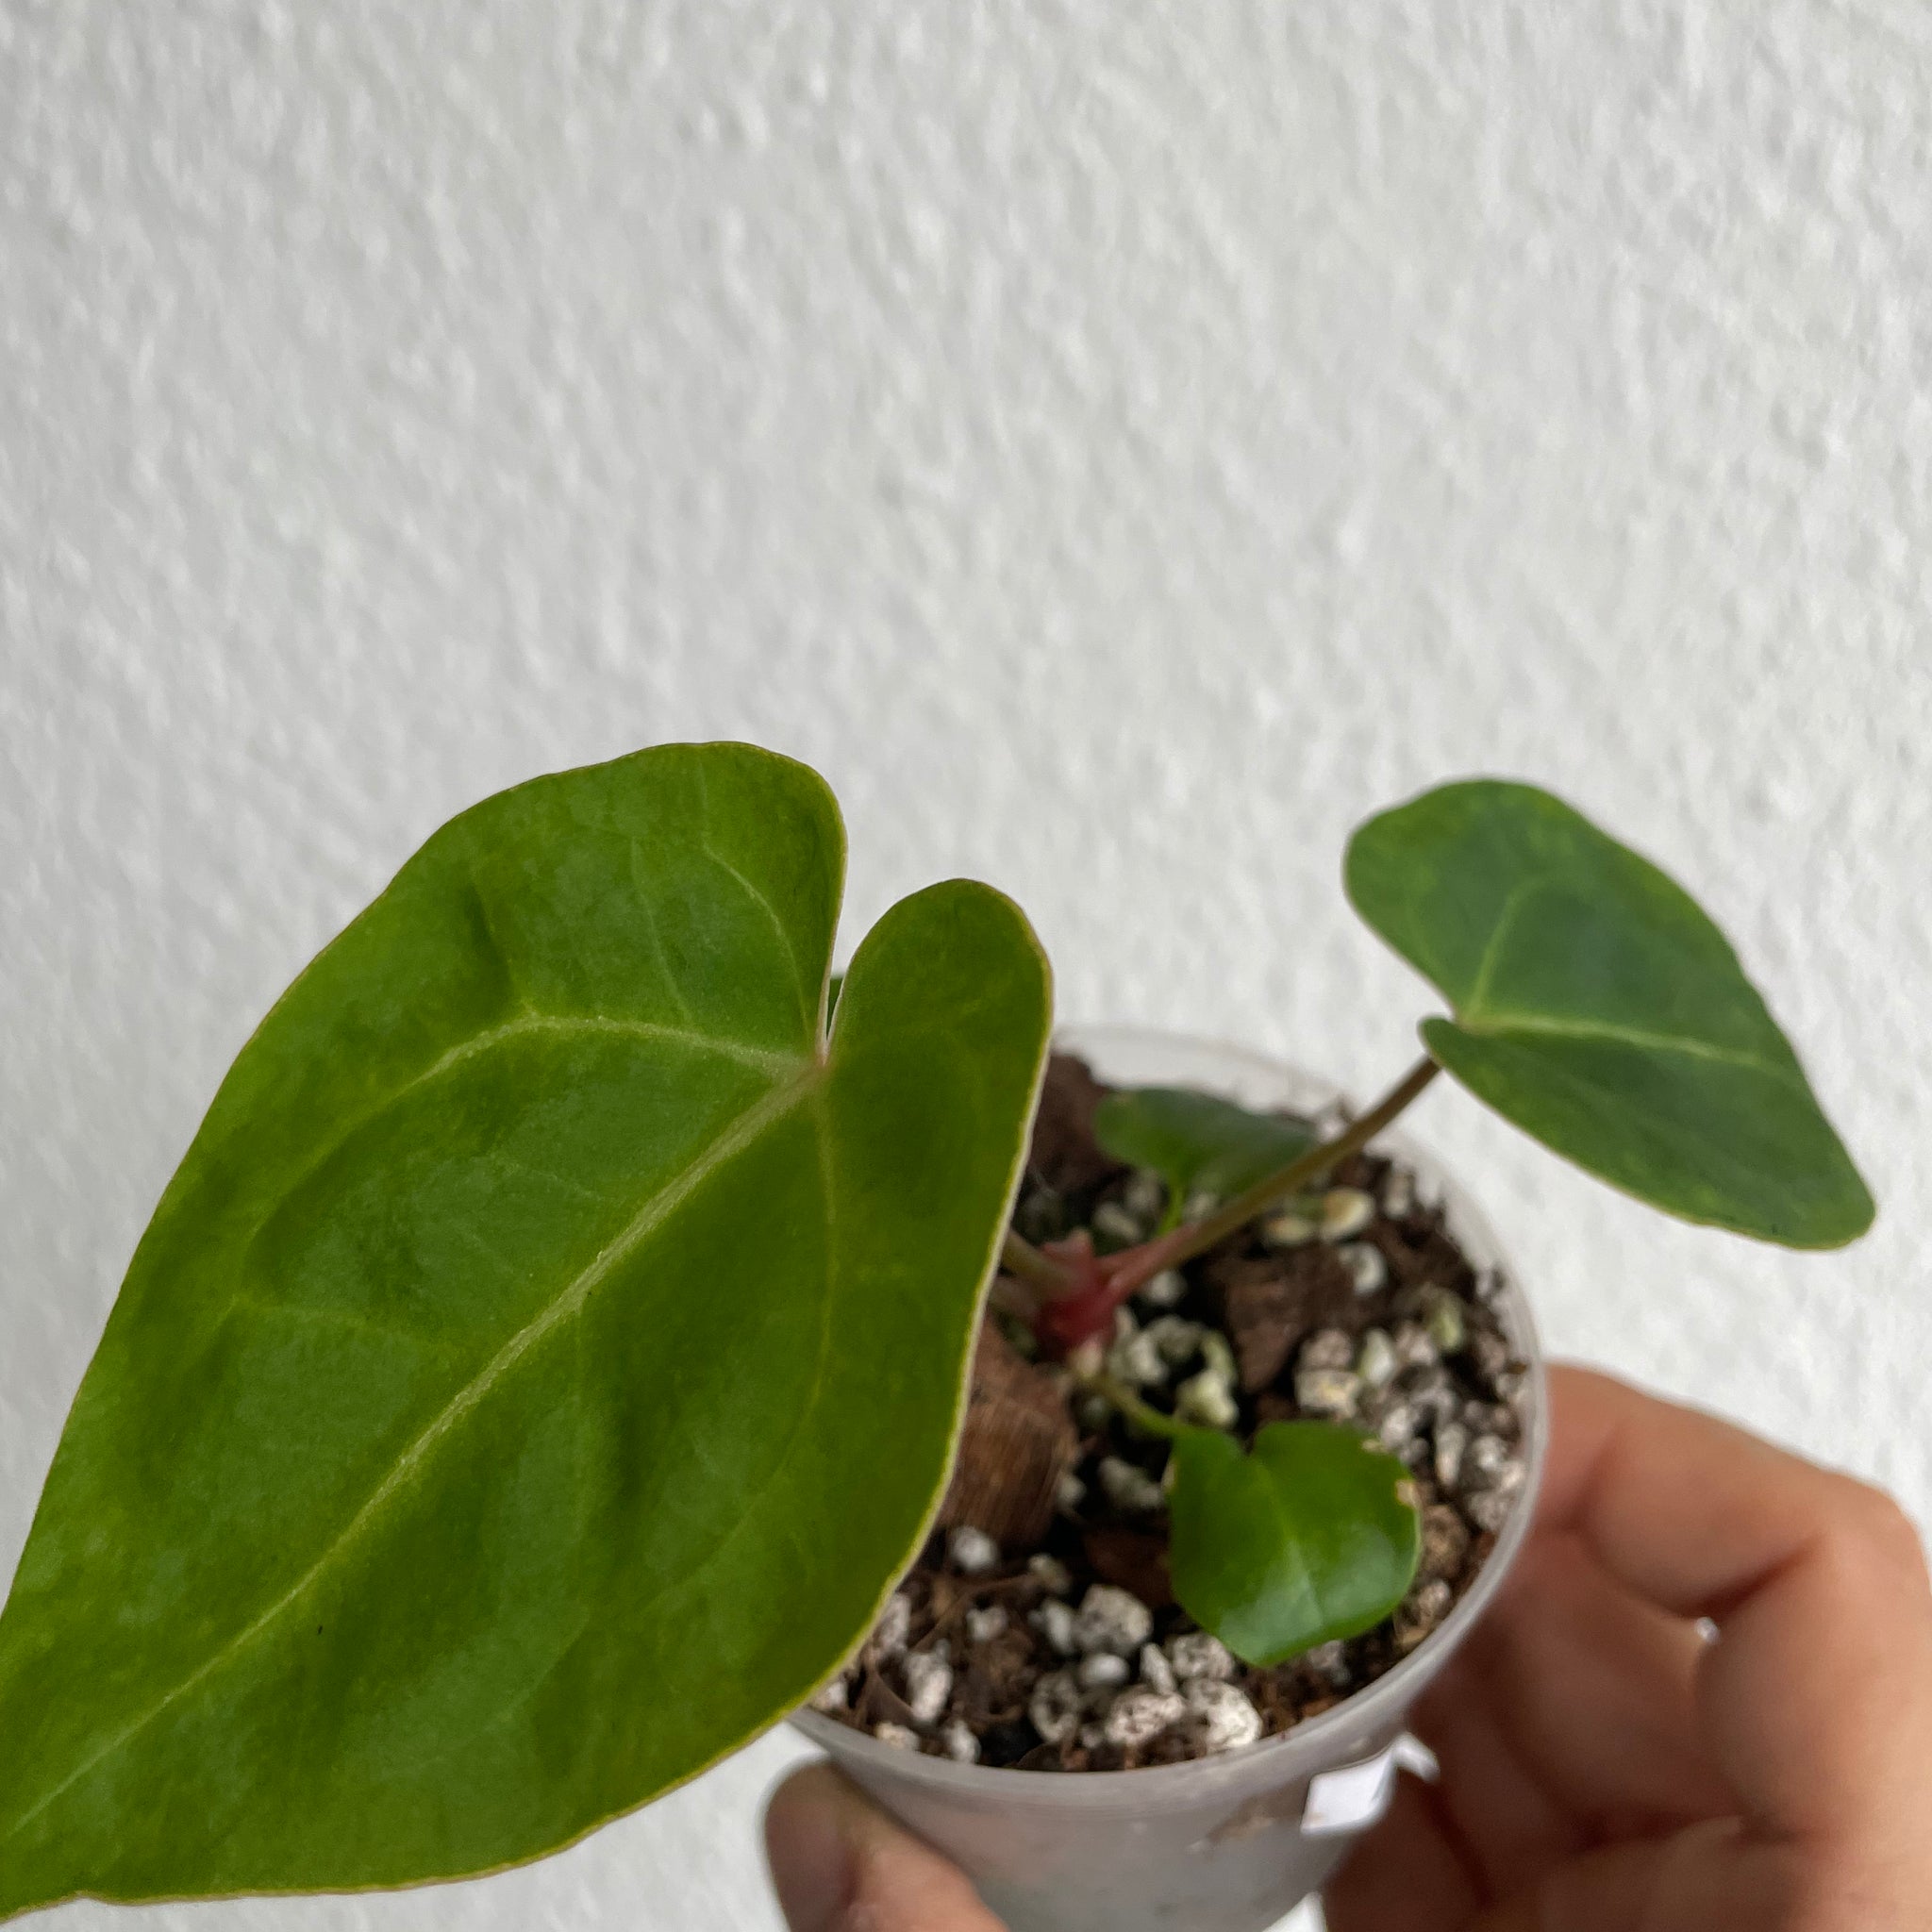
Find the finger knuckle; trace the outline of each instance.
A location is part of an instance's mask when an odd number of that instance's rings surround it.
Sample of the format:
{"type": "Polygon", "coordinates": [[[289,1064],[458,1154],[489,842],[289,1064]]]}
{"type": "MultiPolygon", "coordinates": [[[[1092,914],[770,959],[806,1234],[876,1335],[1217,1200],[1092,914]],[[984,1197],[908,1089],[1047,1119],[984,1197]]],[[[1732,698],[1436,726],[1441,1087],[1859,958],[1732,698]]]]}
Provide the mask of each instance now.
{"type": "Polygon", "coordinates": [[[1858,1554],[1876,1557],[1889,1566],[1923,1581],[1925,1575],[1924,1553],[1917,1525],[1894,1498],[1883,1490],[1858,1480],[1844,1477],[1840,1486],[1834,1512],[1838,1527],[1858,1554]]]}

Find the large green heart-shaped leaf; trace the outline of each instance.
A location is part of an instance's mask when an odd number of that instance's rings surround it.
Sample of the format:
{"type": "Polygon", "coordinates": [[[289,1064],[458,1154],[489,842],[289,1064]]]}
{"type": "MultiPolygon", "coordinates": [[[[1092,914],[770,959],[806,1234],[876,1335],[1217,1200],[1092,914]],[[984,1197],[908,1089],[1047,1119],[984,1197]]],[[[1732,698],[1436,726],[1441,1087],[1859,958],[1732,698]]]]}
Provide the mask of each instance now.
{"type": "Polygon", "coordinates": [[[1407,1469],[1349,1428],[1316,1421],[1270,1424],[1257,1431],[1250,1453],[1220,1431],[1187,1429],[1174,1440],[1170,1561],[1176,1598],[1188,1613],[1251,1665],[1271,1666],[1330,1640],[1357,1635],[1381,1622],[1402,1603],[1420,1558],[1420,1526],[1407,1469]]]}
{"type": "Polygon", "coordinates": [[[0,1915],[80,1892],[117,1898],[390,1885],[474,1872],[546,1853],[692,1774],[801,1701],[858,1639],[924,1532],[945,1474],[977,1310],[1018,1176],[1050,1020],[1046,966],[1021,913],[990,889],[955,881],[901,902],[858,948],[828,1043],[821,1021],[844,858],[836,805],[808,769],[744,746],[669,747],[517,787],[445,825],[288,991],[234,1064],[142,1240],[63,1436],[0,1628],[0,1915]]]}
{"type": "Polygon", "coordinates": [[[1093,1132],[1103,1149],[1118,1160],[1155,1170],[1168,1183],[1169,1195],[1163,1228],[1177,1224],[1189,1194],[1200,1190],[1224,1201],[1288,1164],[1314,1143],[1306,1125],[1274,1115],[1252,1112],[1219,1096],[1189,1089],[1142,1088],[1116,1090],[1101,1100],[1094,1112],[1093,1132]]]}
{"type": "Polygon", "coordinates": [[[1547,1145],[1609,1182],[1676,1215],[1798,1247],[1838,1246],[1863,1232],[1873,1218],[1872,1197],[1811,1092],[1798,1060],[1719,929],[1674,882],[1550,794],[1523,784],[1475,780],[1444,786],[1370,821],[1354,835],[1346,859],[1346,889],[1362,917],[1452,1001],[1456,1019],[1430,1018],[1421,1031],[1431,1055],[1481,1098],[1547,1145]]]}

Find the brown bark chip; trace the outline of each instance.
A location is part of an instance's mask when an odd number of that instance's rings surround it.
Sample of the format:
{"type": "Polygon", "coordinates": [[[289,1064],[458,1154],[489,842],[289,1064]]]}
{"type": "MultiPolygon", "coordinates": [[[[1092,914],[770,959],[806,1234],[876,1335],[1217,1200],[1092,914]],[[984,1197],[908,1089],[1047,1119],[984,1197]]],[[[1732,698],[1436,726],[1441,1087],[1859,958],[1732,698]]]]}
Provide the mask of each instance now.
{"type": "Polygon", "coordinates": [[[1467,1300],[1474,1296],[1475,1287],[1474,1271],[1437,1220],[1417,1214],[1400,1225],[1382,1220],[1367,1230],[1364,1238],[1379,1250],[1389,1265],[1392,1281],[1400,1288],[1429,1286],[1444,1288],[1467,1300]]]}
{"type": "Polygon", "coordinates": [[[1252,1394],[1270,1386],[1280,1374],[1299,1340],[1322,1328],[1341,1328],[1352,1333],[1368,1324],[1378,1301],[1357,1294],[1348,1272],[1328,1245],[1313,1245],[1283,1255],[1263,1257],[1220,1256],[1209,1263],[1208,1278],[1223,1299],[1226,1327],[1235,1348],[1242,1391],[1252,1394]]]}
{"type": "Polygon", "coordinates": [[[1386,1326],[1393,1320],[1398,1301],[1393,1281],[1368,1294],[1360,1293],[1334,1245],[1319,1242],[1271,1256],[1226,1251],[1208,1257],[1204,1270],[1210,1291],[1222,1305],[1224,1325],[1235,1347],[1242,1391],[1251,1395],[1271,1386],[1281,1376],[1300,1341],[1324,1329],[1338,1329],[1356,1337],[1371,1326],[1386,1326]]]}
{"type": "Polygon", "coordinates": [[[1035,1643],[1022,1624],[1017,1623],[997,1638],[965,1647],[964,1662],[956,1700],[958,1712],[980,1733],[995,1724],[1018,1721],[1024,1716],[1028,1695],[1041,1672],[1035,1643]]]}
{"type": "Polygon", "coordinates": [[[1253,1393],[1271,1385],[1288,1362],[1295,1336],[1301,1331],[1293,1316],[1298,1300],[1279,1264],[1273,1260],[1230,1262],[1219,1274],[1225,1300],[1226,1329],[1234,1344],[1242,1392],[1253,1393]]]}
{"type": "Polygon", "coordinates": [[[1057,1485],[1077,1457],[1078,1437],[1065,1401],[1048,1374],[1024,1361],[993,1322],[983,1324],[977,1341],[971,1393],[954,1475],[938,1518],[942,1525],[971,1524],[987,1532],[1005,1549],[1030,1548],[1043,1536],[1053,1518],[1057,1485]]]}
{"type": "Polygon", "coordinates": [[[1085,1062],[1071,1055],[1056,1054],[1049,1058],[1034,1129],[1030,1157],[1032,1171],[1061,1194],[1075,1193],[1096,1186],[1121,1171],[1121,1164],[1101,1148],[1092,1132],[1093,1114],[1101,1099],[1110,1091],[1096,1080],[1085,1062]]]}
{"type": "Polygon", "coordinates": [[[1166,1534],[1113,1527],[1089,1529],[1084,1538],[1084,1553],[1100,1580],[1125,1589],[1155,1611],[1164,1608],[1175,1602],[1169,1564],[1168,1541],[1166,1534]]]}

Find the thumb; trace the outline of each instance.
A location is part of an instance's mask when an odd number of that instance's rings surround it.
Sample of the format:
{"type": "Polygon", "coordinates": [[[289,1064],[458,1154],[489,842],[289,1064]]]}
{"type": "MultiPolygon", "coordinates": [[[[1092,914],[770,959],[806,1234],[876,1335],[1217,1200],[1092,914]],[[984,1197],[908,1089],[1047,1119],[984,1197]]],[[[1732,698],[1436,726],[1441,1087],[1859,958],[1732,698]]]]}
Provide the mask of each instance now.
{"type": "Polygon", "coordinates": [[[780,1905],[792,1932],[1004,1932],[959,1870],[898,1825],[829,1765],[818,1764],[793,1774],[774,1793],[764,1820],[767,1855],[780,1905]]]}

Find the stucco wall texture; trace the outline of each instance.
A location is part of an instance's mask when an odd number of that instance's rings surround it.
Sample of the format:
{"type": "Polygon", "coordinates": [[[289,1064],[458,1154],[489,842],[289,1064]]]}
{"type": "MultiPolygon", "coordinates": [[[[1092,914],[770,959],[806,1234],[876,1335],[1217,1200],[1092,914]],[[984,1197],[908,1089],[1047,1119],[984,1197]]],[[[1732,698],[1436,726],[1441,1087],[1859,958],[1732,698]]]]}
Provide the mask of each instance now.
{"type": "MultiPolygon", "coordinates": [[[[850,942],[896,894],[958,871],[997,881],[1032,911],[1058,966],[1062,1010],[1247,1040],[1373,1089],[1403,1063],[1428,995],[1351,917],[1337,884],[1342,837],[1364,812],[1443,776],[1487,770],[1549,782],[1690,882],[1727,925],[1801,1047],[1883,1202],[1875,1234],[1843,1255],[1798,1258],[1662,1221],[1583,1179],[1441,1088],[1413,1121],[1491,1202],[1558,1347],[1700,1400],[1891,1486],[1930,1521],[1926,886],[1932,838],[1932,16],[1914,0],[1603,5],[1189,5],[441,0],[316,7],[162,0],[0,0],[0,1577],[10,1574],[64,1411],[139,1230],[227,1061],[279,988],[444,816],[519,777],[672,737],[747,736],[816,762],[851,819],[850,942]]],[[[789,1748],[777,1740],[557,1861],[487,1884],[397,1897],[56,1913],[64,1927],[775,1926],[750,1840],[754,1798],[789,1748]]]]}

